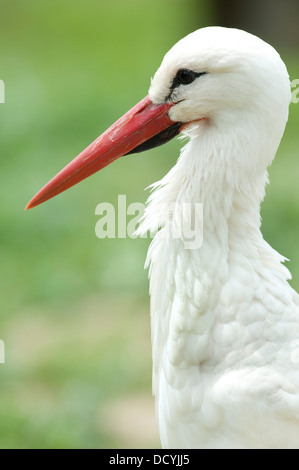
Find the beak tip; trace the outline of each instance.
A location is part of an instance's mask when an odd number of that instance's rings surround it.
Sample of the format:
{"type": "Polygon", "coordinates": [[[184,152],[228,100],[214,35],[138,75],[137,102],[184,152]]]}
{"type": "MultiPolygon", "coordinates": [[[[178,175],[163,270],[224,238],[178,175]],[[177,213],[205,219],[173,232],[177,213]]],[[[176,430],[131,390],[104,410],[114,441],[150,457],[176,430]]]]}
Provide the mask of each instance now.
{"type": "Polygon", "coordinates": [[[39,202],[34,200],[36,199],[34,198],[30,200],[26,206],[24,210],[27,211],[37,206],[39,203],[39,202]]]}

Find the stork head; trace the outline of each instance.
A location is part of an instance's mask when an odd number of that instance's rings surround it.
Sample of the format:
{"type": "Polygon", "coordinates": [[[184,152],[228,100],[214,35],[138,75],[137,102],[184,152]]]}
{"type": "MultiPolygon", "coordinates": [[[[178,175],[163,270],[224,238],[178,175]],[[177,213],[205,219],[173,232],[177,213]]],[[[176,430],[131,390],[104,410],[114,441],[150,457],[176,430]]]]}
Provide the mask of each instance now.
{"type": "Polygon", "coordinates": [[[285,65],[274,48],[254,35],[241,30],[219,27],[208,27],[193,32],[178,42],[165,56],[152,81],[149,93],[152,102],[156,104],[167,102],[174,104],[169,111],[170,118],[176,122],[188,123],[206,118],[213,124],[231,125],[248,115],[255,116],[270,116],[271,121],[280,119],[284,126],[288,115],[288,109],[291,97],[289,77],[285,65]]]}
{"type": "Polygon", "coordinates": [[[177,43],[165,56],[151,83],[149,95],[139,103],[98,138],[59,173],[28,203],[27,210],[53,197],[106,166],[121,156],[149,149],[166,142],[183,130],[194,137],[194,128],[200,127],[205,130],[214,129],[227,133],[234,129],[246,130],[246,126],[259,130],[263,129],[267,135],[267,140],[272,142],[274,148],[278,146],[287,120],[291,94],[288,73],[278,53],[269,45],[255,36],[240,30],[218,27],[209,27],[195,31],[177,43]]]}

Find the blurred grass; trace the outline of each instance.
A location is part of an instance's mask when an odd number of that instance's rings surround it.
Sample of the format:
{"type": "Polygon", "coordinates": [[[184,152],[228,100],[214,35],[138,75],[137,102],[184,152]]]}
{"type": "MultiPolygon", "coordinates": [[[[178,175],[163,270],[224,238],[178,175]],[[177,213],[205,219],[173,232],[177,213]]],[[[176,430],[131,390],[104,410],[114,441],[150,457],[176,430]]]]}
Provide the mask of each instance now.
{"type": "MultiPolygon", "coordinates": [[[[0,276],[1,289],[0,338],[6,342],[6,364],[0,366],[0,448],[129,447],[159,445],[153,423],[151,436],[141,440],[137,422],[135,435],[123,439],[107,421],[114,401],[133,394],[150,398],[151,367],[147,273],[142,270],[149,240],[98,240],[93,232],[96,223],[95,208],[99,202],[116,203],[118,194],[127,194],[127,203],[135,201],[145,202],[147,195],[143,189],[164,175],[174,163],[179,153],[179,143],[175,141],[160,149],[121,159],[102,172],[42,206],[25,214],[24,206],[42,185],[114,121],[147,93],[149,82],[164,54],[175,42],[193,29],[209,24],[211,15],[206,2],[202,2],[201,18],[195,19],[195,2],[174,0],[100,0],[72,1],[2,0],[0,26],[1,48],[0,77],[6,84],[6,103],[0,106],[1,185],[0,276]]],[[[299,195],[297,185],[299,169],[298,151],[299,105],[292,105],[288,127],[277,157],[270,170],[270,182],[262,211],[264,237],[279,251],[292,260],[288,265],[294,275],[293,286],[299,289],[299,268],[298,223],[299,195]]],[[[292,78],[299,77],[298,59],[287,50],[283,55],[292,78]]],[[[138,422],[148,419],[145,409],[138,422]]]]}

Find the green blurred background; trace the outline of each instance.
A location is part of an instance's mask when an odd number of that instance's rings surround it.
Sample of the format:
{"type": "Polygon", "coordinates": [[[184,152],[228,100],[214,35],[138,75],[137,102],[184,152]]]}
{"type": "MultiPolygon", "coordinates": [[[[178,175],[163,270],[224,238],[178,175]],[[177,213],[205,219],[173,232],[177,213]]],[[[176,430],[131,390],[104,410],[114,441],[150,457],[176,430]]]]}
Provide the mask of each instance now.
{"type": "MultiPolygon", "coordinates": [[[[159,447],[151,388],[151,358],[148,283],[143,267],[149,240],[135,239],[98,240],[95,235],[95,206],[101,202],[116,204],[118,194],[127,194],[127,204],[137,201],[145,202],[148,194],[143,189],[164,175],[176,161],[180,145],[175,140],[163,147],[142,154],[121,159],[103,171],[51,201],[29,212],[24,212],[25,204],[51,177],[113,122],[146,94],[150,81],[164,54],[177,40],[197,28],[221,22],[217,2],[188,0],[43,0],[0,0],[0,77],[5,83],[5,104],[0,104],[1,197],[1,292],[0,337],[6,344],[6,364],[0,364],[0,448],[80,448],[159,447]]],[[[299,165],[298,150],[299,105],[291,104],[288,126],[276,159],[270,170],[270,184],[262,210],[264,237],[279,251],[292,260],[286,264],[293,274],[292,286],[299,289],[299,194],[298,187],[299,165]]],[[[292,80],[299,77],[298,50],[293,40],[279,51],[287,64],[292,80]]]]}

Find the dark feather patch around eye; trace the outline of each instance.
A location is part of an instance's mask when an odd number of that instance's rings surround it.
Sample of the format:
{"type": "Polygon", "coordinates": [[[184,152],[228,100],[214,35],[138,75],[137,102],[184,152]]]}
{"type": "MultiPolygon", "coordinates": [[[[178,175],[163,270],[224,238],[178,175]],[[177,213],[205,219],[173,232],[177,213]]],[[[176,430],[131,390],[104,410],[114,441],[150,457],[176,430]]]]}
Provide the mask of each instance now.
{"type": "Polygon", "coordinates": [[[196,72],[189,69],[182,68],[177,71],[176,75],[173,80],[170,88],[171,92],[170,93],[167,97],[166,100],[170,99],[173,90],[179,86],[182,85],[186,85],[190,84],[195,81],[195,79],[207,73],[208,72],[196,72]]]}

